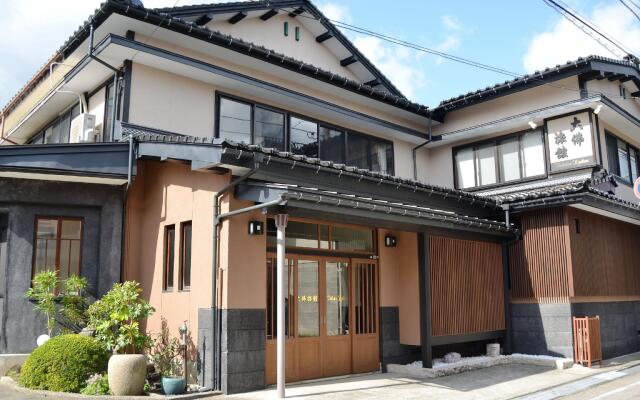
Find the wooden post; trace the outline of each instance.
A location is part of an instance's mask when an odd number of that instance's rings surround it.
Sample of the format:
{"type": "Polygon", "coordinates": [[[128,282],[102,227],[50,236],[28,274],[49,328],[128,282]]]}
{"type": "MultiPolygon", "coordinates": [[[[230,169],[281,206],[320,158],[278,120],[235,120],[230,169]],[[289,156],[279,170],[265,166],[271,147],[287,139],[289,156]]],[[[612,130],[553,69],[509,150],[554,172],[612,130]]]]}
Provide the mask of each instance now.
{"type": "Polygon", "coordinates": [[[419,291],[420,321],[420,333],[421,355],[423,368],[432,368],[431,322],[430,297],[430,284],[429,257],[428,253],[429,249],[429,235],[425,232],[418,233],[419,291]]]}
{"type": "Polygon", "coordinates": [[[502,246],[503,274],[503,285],[505,322],[505,333],[503,347],[505,354],[511,354],[511,327],[510,304],[509,260],[509,245],[505,242],[502,246]]]}

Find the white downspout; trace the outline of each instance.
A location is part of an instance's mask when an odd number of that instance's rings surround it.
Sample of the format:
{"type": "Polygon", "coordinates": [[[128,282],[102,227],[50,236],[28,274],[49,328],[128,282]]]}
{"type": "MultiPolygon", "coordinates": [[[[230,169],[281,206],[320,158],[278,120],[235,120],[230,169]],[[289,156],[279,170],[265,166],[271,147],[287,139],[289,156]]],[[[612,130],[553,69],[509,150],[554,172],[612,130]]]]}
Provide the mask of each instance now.
{"type": "Polygon", "coordinates": [[[277,397],[281,399],[285,398],[285,346],[286,342],[285,331],[285,242],[285,234],[288,218],[288,214],[278,214],[275,218],[275,222],[277,230],[277,397]]]}

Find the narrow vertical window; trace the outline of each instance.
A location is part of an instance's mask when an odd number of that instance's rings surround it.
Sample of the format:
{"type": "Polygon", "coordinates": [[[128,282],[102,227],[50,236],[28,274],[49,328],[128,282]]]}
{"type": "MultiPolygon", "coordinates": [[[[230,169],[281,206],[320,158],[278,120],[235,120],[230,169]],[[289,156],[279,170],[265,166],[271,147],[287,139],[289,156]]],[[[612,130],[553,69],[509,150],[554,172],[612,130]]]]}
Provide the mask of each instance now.
{"type": "Polygon", "coordinates": [[[296,26],[295,29],[295,39],[296,41],[300,41],[300,27],[296,26]]]}
{"type": "Polygon", "coordinates": [[[236,142],[250,144],[251,142],[251,119],[252,109],[251,105],[245,103],[232,100],[225,98],[221,98],[219,108],[219,130],[218,134],[219,138],[226,139],[236,142]]]}
{"type": "Polygon", "coordinates": [[[283,26],[284,30],[284,35],[285,37],[289,35],[289,25],[287,21],[285,21],[283,26]]]}
{"type": "Polygon", "coordinates": [[[501,141],[499,145],[500,169],[501,182],[507,182],[521,179],[520,169],[519,142],[517,137],[512,138],[501,141]]]}
{"type": "Polygon", "coordinates": [[[190,220],[181,224],[180,253],[180,273],[179,290],[190,290],[191,274],[191,265],[192,243],[192,224],[190,220]]]}
{"type": "Polygon", "coordinates": [[[164,260],[163,265],[163,290],[169,291],[173,289],[174,283],[174,265],[175,243],[175,225],[165,226],[164,239],[164,260]]]}
{"type": "Polygon", "coordinates": [[[618,139],[617,142],[617,148],[619,171],[619,175],[623,180],[630,181],[630,170],[628,156],[629,158],[628,148],[626,143],[618,139]]]}
{"type": "Polygon", "coordinates": [[[459,149],[455,156],[456,169],[457,173],[457,186],[462,189],[476,186],[474,160],[474,153],[472,148],[459,149]]]}
{"type": "Polygon", "coordinates": [[[532,177],[546,174],[545,173],[546,169],[543,137],[541,131],[535,131],[524,134],[521,139],[522,153],[523,177],[532,177]]]}
{"type": "Polygon", "coordinates": [[[492,145],[481,146],[476,149],[476,169],[480,186],[498,183],[497,182],[496,165],[495,146],[491,144],[492,145]]]}

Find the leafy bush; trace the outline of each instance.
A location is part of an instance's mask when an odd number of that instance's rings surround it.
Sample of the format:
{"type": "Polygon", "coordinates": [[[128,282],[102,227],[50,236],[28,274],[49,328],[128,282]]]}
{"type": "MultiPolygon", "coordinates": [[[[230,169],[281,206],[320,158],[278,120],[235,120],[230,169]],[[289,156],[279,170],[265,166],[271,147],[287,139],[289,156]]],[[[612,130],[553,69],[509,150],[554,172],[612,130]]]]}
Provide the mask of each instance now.
{"type": "Polygon", "coordinates": [[[87,300],[82,296],[87,287],[87,279],[76,275],[72,275],[62,282],[58,276],[57,271],[53,270],[48,270],[37,273],[34,277],[31,288],[23,295],[35,303],[34,308],[46,316],[48,335],[51,337],[57,322],[61,322],[67,326],[68,330],[79,332],[86,324],[86,319],[85,312],[87,308],[87,300]],[[60,300],[60,306],[58,306],[58,300],[60,300]],[[63,289],[58,292],[61,287],[63,289]]]}
{"type": "Polygon", "coordinates": [[[78,392],[83,388],[88,377],[93,374],[105,371],[108,359],[108,355],[103,346],[92,338],[74,334],[54,337],[41,346],[35,349],[28,357],[22,368],[19,381],[22,386],[33,389],[69,392],[78,392]]]}
{"type": "Polygon", "coordinates": [[[182,372],[181,365],[181,348],[179,340],[175,337],[171,337],[166,320],[163,316],[161,323],[161,331],[153,337],[153,346],[150,350],[150,357],[157,371],[160,375],[165,377],[176,376],[181,376],[182,372]]]}
{"type": "Polygon", "coordinates": [[[88,395],[109,395],[110,393],[108,378],[108,374],[95,374],[90,377],[86,382],[86,387],[81,390],[81,394],[88,395]]]}
{"type": "Polygon", "coordinates": [[[140,320],[151,315],[155,310],[148,302],[140,297],[141,289],[137,282],[129,281],[127,282],[114,284],[112,289],[99,300],[95,302],[88,308],[89,326],[95,330],[95,337],[110,351],[115,350],[122,353],[129,354],[139,353],[150,345],[150,337],[140,332],[140,320]]]}

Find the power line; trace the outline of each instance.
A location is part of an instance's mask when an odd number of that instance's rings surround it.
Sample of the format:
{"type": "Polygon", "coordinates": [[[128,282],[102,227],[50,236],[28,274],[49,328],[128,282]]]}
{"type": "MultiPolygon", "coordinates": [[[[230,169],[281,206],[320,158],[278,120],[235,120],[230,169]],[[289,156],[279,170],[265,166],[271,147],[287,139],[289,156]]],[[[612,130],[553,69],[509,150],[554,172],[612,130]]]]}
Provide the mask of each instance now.
{"type": "MultiPolygon", "coordinates": [[[[394,37],[379,33],[368,29],[325,17],[325,19],[340,28],[368,36],[378,38],[387,42],[441,57],[449,60],[485,70],[509,76],[513,78],[525,78],[532,81],[542,82],[541,84],[560,89],[579,93],[584,92],[580,89],[576,89],[544,81],[544,79],[533,76],[528,76],[498,67],[457,56],[430,48],[425,46],[410,42],[394,37]]],[[[635,98],[623,98],[619,93],[592,92],[598,94],[605,95],[614,98],[638,100],[635,98]]],[[[464,100],[464,98],[447,102],[443,102],[438,105],[439,107],[451,105],[464,100]]],[[[319,21],[319,17],[300,14],[296,16],[319,21]]],[[[282,11],[289,12],[286,8],[278,8],[282,11]]]]}
{"type": "Polygon", "coordinates": [[[640,21],[640,17],[627,3],[623,0],[619,0],[621,4],[623,4],[636,18],[637,19],[640,21]]]}

